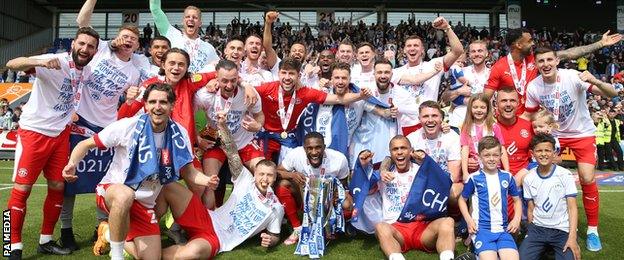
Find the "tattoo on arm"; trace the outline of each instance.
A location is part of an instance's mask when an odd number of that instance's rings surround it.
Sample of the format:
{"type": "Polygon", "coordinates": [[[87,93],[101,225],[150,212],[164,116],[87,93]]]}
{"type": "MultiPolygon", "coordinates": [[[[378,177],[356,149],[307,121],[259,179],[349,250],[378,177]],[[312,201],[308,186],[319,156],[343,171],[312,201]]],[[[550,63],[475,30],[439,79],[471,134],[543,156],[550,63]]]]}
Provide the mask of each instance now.
{"type": "Polygon", "coordinates": [[[603,47],[601,43],[600,42],[596,42],[591,44],[582,46],[574,47],[561,51],[557,51],[557,56],[560,60],[575,59],[582,56],[593,52],[603,47]]]}
{"type": "Polygon", "coordinates": [[[381,163],[380,166],[379,170],[382,171],[389,171],[389,169],[392,163],[392,161],[390,157],[386,156],[381,163]]]}
{"type": "Polygon", "coordinates": [[[227,157],[230,170],[232,177],[237,178],[241,172],[243,167],[242,161],[238,153],[238,150],[234,141],[232,135],[227,126],[223,126],[219,125],[219,135],[221,140],[222,146],[225,152],[227,157]]]}

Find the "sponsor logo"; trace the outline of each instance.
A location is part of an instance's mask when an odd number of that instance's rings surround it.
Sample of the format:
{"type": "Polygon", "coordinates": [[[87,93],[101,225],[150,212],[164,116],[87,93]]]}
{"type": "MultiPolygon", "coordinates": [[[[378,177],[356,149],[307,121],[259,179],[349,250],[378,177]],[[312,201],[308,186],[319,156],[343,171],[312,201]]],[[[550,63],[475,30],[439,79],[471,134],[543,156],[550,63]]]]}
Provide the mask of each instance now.
{"type": "Polygon", "coordinates": [[[18,176],[23,178],[27,176],[28,172],[26,168],[20,168],[18,171],[18,176]]]}

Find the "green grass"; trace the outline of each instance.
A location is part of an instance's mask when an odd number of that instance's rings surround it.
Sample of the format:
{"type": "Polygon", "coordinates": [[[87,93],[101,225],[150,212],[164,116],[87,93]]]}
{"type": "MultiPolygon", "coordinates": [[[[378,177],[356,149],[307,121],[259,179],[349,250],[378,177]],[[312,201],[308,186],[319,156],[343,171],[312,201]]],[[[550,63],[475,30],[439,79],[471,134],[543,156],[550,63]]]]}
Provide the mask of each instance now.
{"type": "MultiPolygon", "coordinates": [[[[600,233],[603,245],[603,251],[596,253],[585,250],[585,241],[586,219],[579,199],[579,241],[582,251],[582,259],[620,259],[624,254],[624,207],[624,188],[604,186],[599,190],[616,192],[601,192],[601,206],[600,233]]],[[[77,240],[81,249],[62,259],[89,259],[96,258],[92,253],[90,240],[95,224],[95,200],[92,194],[77,196],[74,217],[74,231],[77,235],[77,240]]],[[[341,238],[330,242],[326,250],[326,259],[383,259],[384,257],[375,238],[359,235],[353,239],[341,238]]],[[[42,206],[46,192],[46,186],[35,186],[28,202],[28,210],[23,231],[24,259],[54,258],[50,256],[38,255],[36,251],[42,217],[42,206]]],[[[269,249],[259,247],[259,238],[252,238],[231,252],[220,254],[216,259],[283,259],[304,258],[293,255],[295,247],[282,245],[269,249]]],[[[10,192],[11,177],[13,162],[0,161],[0,202],[5,208],[10,192]]],[[[413,251],[406,254],[406,259],[438,259],[437,255],[413,251]]],[[[455,251],[461,253],[467,250],[459,243],[455,251]]],[[[286,236],[290,232],[285,225],[282,237],[286,236]]],[[[54,237],[58,238],[60,226],[59,223],[54,237]]],[[[44,180],[41,176],[37,184],[45,184],[44,180]]]]}

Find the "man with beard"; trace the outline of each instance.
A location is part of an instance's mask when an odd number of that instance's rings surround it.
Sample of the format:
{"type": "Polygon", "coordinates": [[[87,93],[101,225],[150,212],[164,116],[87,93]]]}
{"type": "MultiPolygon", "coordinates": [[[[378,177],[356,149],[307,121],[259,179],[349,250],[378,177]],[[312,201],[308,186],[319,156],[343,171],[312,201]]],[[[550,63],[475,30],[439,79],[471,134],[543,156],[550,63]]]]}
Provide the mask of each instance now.
{"type": "Polygon", "coordinates": [[[299,72],[302,64],[297,60],[293,58],[286,58],[280,62],[280,68],[279,73],[280,81],[276,82],[266,83],[256,88],[261,98],[263,111],[265,118],[264,131],[259,133],[259,136],[262,140],[264,148],[265,158],[273,159],[273,156],[279,155],[278,160],[279,162],[290,149],[296,146],[295,134],[293,131],[296,127],[299,117],[304,109],[311,103],[332,105],[337,104],[346,105],[366,98],[370,95],[370,91],[365,89],[358,93],[347,93],[342,96],[332,94],[328,94],[322,91],[301,86],[299,82],[299,72]]]}
{"type": "MultiPolygon", "coordinates": [[[[326,147],[324,141],[324,136],[317,132],[312,132],[305,135],[303,146],[298,147],[291,150],[280,164],[277,170],[281,180],[276,190],[276,195],[283,204],[286,216],[293,228],[293,232],[284,242],[285,245],[291,245],[297,243],[301,231],[302,225],[297,213],[301,206],[303,188],[309,178],[319,178],[325,176],[332,176],[340,180],[342,185],[346,188],[347,180],[349,173],[347,158],[339,152],[326,147]]],[[[349,210],[352,205],[350,200],[346,198],[343,208],[349,210]]]]}
{"type": "Polygon", "coordinates": [[[311,86],[319,89],[323,89],[329,86],[328,84],[331,78],[332,71],[331,70],[331,66],[335,61],[335,56],[333,52],[329,50],[324,50],[320,52],[319,57],[318,66],[320,67],[319,76],[319,82],[318,86],[311,86]]]}
{"type": "MultiPolygon", "coordinates": [[[[81,96],[86,98],[81,100],[76,110],[76,115],[71,126],[70,144],[72,149],[81,141],[90,137],[102,130],[103,128],[117,120],[117,111],[119,100],[126,90],[131,94],[138,93],[137,85],[141,82],[141,78],[146,78],[150,67],[147,57],[133,53],[139,46],[139,31],[137,27],[130,25],[122,25],[117,36],[111,41],[100,41],[98,51],[84,73],[84,88],[79,87],[82,91],[81,96]]],[[[93,178],[81,178],[78,182],[66,184],[65,195],[61,217],[61,242],[63,246],[74,251],[78,249],[73,233],[73,211],[75,203],[75,195],[83,193],[93,193],[98,182],[105,174],[105,170],[111,162],[114,153],[112,149],[100,151],[93,149],[85,157],[84,164],[91,161],[104,167],[91,168],[83,167],[79,168],[78,175],[82,176],[87,175],[93,178]]],[[[80,27],[90,26],[92,14],[97,0],[86,0],[76,19],[80,27]]],[[[98,222],[106,220],[106,213],[96,209],[98,222]]]]}
{"type": "Polygon", "coordinates": [[[442,17],[438,17],[433,22],[433,27],[439,30],[443,30],[447,35],[451,49],[452,50],[445,55],[427,62],[422,61],[424,53],[424,41],[418,36],[414,35],[406,38],[404,48],[404,52],[409,63],[399,68],[394,69],[392,81],[395,85],[400,85],[395,89],[401,89],[403,93],[395,93],[395,97],[394,101],[399,110],[400,115],[399,122],[403,135],[407,136],[412,132],[420,128],[418,113],[420,104],[425,101],[431,100],[438,101],[439,87],[443,73],[441,72],[423,83],[419,84],[406,84],[402,80],[404,74],[421,74],[432,69],[436,63],[442,63],[445,71],[452,65],[463,52],[463,47],[457,36],[453,31],[447,20],[442,17]]]}
{"type": "Polygon", "coordinates": [[[262,39],[258,35],[252,34],[247,37],[244,44],[245,60],[241,63],[240,70],[240,75],[243,81],[254,86],[257,86],[263,83],[274,81],[275,79],[272,73],[260,67],[259,58],[261,54],[262,48],[262,39]]]}
{"type": "MultiPolygon", "coordinates": [[[[289,57],[297,60],[306,66],[300,69],[300,75],[299,79],[304,86],[315,86],[320,85],[319,78],[317,73],[320,69],[318,67],[311,64],[305,64],[307,54],[307,50],[305,44],[301,42],[296,42],[291,45],[288,56],[289,57]]],[[[280,62],[276,52],[273,48],[272,34],[271,30],[274,22],[278,19],[279,13],[274,11],[268,11],[265,17],[265,23],[263,35],[263,46],[266,53],[266,58],[267,66],[273,74],[274,79],[279,79],[279,68],[277,68],[280,62]]]]}
{"type": "Polygon", "coordinates": [[[171,42],[166,37],[159,35],[153,38],[150,42],[149,52],[150,56],[149,60],[150,64],[150,70],[148,76],[149,77],[157,76],[162,66],[162,62],[164,53],[171,48],[171,42]]]}
{"type": "MultiPolygon", "coordinates": [[[[510,49],[509,53],[506,57],[500,58],[493,66],[485,88],[484,92],[489,98],[498,90],[506,86],[513,86],[519,94],[519,107],[516,112],[520,115],[524,112],[525,108],[526,90],[526,85],[538,76],[538,71],[535,65],[535,58],[532,52],[534,42],[531,34],[529,30],[522,28],[508,30],[505,40],[510,49]]],[[[560,60],[574,59],[590,53],[602,48],[618,43],[622,38],[622,34],[614,34],[610,35],[608,30],[600,40],[592,44],[578,47],[574,47],[556,52],[560,60]]]]}
{"type": "MultiPolygon", "coordinates": [[[[462,69],[465,78],[469,80],[468,84],[454,91],[447,90],[442,96],[442,100],[453,100],[460,95],[466,97],[483,92],[484,86],[490,74],[490,69],[487,67],[485,62],[488,56],[488,52],[486,43],[480,40],[476,40],[469,44],[468,55],[473,64],[462,69]]],[[[459,105],[453,109],[449,116],[449,126],[459,129],[463,123],[466,115],[467,107],[466,105],[459,105]]]]}
{"type": "MultiPolygon", "coordinates": [[[[587,92],[609,98],[617,96],[617,92],[612,85],[599,80],[587,71],[581,73],[575,70],[557,69],[559,62],[556,52],[548,47],[541,47],[535,50],[535,63],[540,73],[538,77],[529,83],[527,89],[526,116],[529,118],[542,107],[551,112],[558,126],[552,133],[559,139],[562,149],[568,147],[573,152],[578,165],[578,173],[583,193],[583,202],[587,218],[588,227],[587,234],[587,248],[591,251],[600,251],[602,248],[597,229],[599,218],[599,194],[597,184],[595,180],[594,170],[596,163],[596,137],[595,132],[596,128],[591,118],[586,98],[587,92]]],[[[613,131],[610,136],[618,135],[621,133],[613,131]]],[[[615,144],[619,147],[619,143],[615,144]]]]}
{"type": "Polygon", "coordinates": [[[183,31],[179,31],[171,25],[166,15],[161,8],[161,0],[150,0],[150,10],[155,22],[156,27],[160,33],[169,39],[172,43],[172,47],[180,48],[188,52],[192,59],[188,71],[193,73],[206,72],[210,71],[208,65],[219,59],[215,49],[211,44],[203,40],[199,37],[199,33],[202,23],[201,10],[194,6],[187,6],[184,11],[184,15],[182,23],[183,31]]]}
{"type": "Polygon", "coordinates": [[[99,43],[99,36],[96,31],[91,28],[79,28],[71,45],[71,53],[49,54],[31,57],[22,57],[10,60],[6,65],[9,69],[21,71],[35,70],[37,77],[33,85],[33,90],[29,100],[23,108],[18,131],[18,140],[13,177],[14,184],[7,205],[11,215],[11,259],[21,259],[23,246],[21,237],[24,220],[26,213],[26,203],[32,188],[42,170],[48,182],[48,189],[46,199],[43,205],[43,218],[38,251],[47,254],[70,254],[70,250],[59,247],[52,239],[54,228],[60,214],[63,201],[64,184],[62,174],[63,165],[67,163],[70,151],[69,137],[70,129],[67,125],[71,122],[71,118],[77,104],[76,92],[79,84],[83,84],[81,76],[83,68],[90,62],[97,51],[99,43]]]}
{"type": "MultiPolygon", "coordinates": [[[[218,92],[214,93],[208,92],[206,88],[203,88],[196,93],[194,101],[195,107],[204,110],[208,118],[208,124],[215,128],[217,124],[217,113],[222,112],[226,114],[227,125],[234,139],[242,161],[248,169],[253,172],[257,163],[264,158],[263,153],[254,137],[255,133],[259,131],[264,123],[264,116],[261,110],[262,107],[259,101],[251,107],[246,106],[244,101],[245,95],[244,89],[239,83],[239,76],[237,64],[228,60],[222,60],[216,65],[217,74],[216,79],[218,92]]],[[[208,176],[218,174],[220,169],[227,158],[225,153],[221,147],[213,147],[203,152],[203,170],[208,176]]],[[[215,207],[215,195],[216,195],[216,206],[222,205],[225,193],[225,189],[221,190],[221,194],[213,194],[212,190],[206,189],[202,197],[205,207],[211,209],[215,207]]]]}

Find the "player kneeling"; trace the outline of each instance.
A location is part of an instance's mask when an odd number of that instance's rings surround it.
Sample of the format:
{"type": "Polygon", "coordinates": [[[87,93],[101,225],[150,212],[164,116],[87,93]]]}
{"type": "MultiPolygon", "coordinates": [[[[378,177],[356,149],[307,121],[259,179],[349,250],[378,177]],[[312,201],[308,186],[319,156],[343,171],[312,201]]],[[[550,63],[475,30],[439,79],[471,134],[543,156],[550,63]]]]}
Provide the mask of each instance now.
{"type": "Polygon", "coordinates": [[[232,193],[224,205],[214,211],[206,210],[197,196],[193,195],[191,191],[176,183],[169,184],[164,188],[157,202],[157,212],[162,215],[169,206],[176,221],[189,235],[189,242],[182,246],[176,245],[163,249],[163,259],[206,259],[214,256],[219,252],[228,252],[249,238],[265,230],[261,235],[261,246],[268,247],[278,244],[284,210],[271,188],[276,178],[276,165],[269,160],[262,160],[257,164],[253,175],[243,166],[231,134],[226,124],[224,113],[218,113],[218,126],[222,144],[227,156],[234,186],[232,193]]]}

